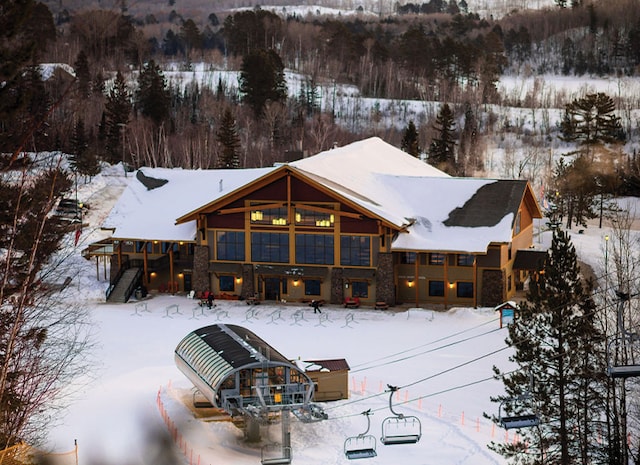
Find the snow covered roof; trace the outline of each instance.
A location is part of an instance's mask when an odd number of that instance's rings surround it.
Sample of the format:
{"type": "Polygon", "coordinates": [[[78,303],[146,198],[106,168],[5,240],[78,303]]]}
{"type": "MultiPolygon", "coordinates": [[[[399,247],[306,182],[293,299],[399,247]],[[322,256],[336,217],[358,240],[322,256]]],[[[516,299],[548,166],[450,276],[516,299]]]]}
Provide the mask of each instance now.
{"type": "MultiPolygon", "coordinates": [[[[260,169],[220,170],[144,169],[144,182],[132,182],[120,199],[105,222],[105,227],[115,228],[114,238],[174,241],[194,241],[196,232],[195,221],[191,221],[198,212],[277,170],[288,169],[345,199],[361,210],[379,218],[401,231],[392,243],[392,249],[409,251],[432,250],[484,253],[491,242],[507,242],[511,241],[513,224],[521,202],[530,190],[526,181],[455,178],[374,137],[280,166],[260,169]],[[154,182],[148,178],[167,179],[168,183],[154,182]]],[[[539,210],[531,213],[537,218],[540,214],[539,210]]]]}
{"type": "Polygon", "coordinates": [[[192,170],[157,168],[144,168],[140,170],[148,178],[168,180],[164,185],[150,190],[143,182],[133,178],[104,222],[102,228],[115,229],[113,237],[121,239],[138,239],[168,241],[194,241],[196,234],[196,222],[176,224],[175,220],[182,215],[211,201],[224,196],[275,169],[269,168],[238,170],[192,170]]]}

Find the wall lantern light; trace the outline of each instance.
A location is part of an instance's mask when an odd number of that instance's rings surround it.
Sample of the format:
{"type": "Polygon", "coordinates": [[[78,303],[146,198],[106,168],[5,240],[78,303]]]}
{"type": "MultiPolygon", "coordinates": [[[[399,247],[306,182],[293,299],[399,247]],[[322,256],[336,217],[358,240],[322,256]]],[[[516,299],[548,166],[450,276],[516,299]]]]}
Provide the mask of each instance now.
{"type": "Polygon", "coordinates": [[[242,282],[242,278],[240,277],[236,277],[235,280],[237,284],[240,284],[242,282]]]}
{"type": "Polygon", "coordinates": [[[414,286],[414,281],[410,279],[410,280],[407,281],[407,286],[411,288],[412,287],[414,286]]]}
{"type": "Polygon", "coordinates": [[[454,282],[450,282],[449,284],[449,288],[453,289],[455,285],[454,282]]]}

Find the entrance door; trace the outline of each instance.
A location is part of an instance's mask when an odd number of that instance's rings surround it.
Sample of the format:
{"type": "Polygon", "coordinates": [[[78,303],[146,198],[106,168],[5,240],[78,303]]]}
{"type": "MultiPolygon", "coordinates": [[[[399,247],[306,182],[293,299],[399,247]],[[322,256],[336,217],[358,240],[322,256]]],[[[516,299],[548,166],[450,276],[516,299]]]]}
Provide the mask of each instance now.
{"type": "Polygon", "coordinates": [[[265,297],[264,295],[265,300],[273,300],[280,301],[280,293],[281,291],[280,286],[280,282],[281,282],[280,278],[265,278],[264,282],[265,288],[265,297]]]}
{"type": "Polygon", "coordinates": [[[191,291],[192,289],[192,275],[189,273],[184,273],[184,291],[187,292],[191,291]]]}

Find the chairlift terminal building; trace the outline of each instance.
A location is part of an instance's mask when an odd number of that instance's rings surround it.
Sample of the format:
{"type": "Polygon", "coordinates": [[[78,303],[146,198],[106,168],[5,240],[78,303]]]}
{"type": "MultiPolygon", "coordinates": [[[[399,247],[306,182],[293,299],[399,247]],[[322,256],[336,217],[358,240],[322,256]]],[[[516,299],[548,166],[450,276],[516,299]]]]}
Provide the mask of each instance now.
{"type": "Polygon", "coordinates": [[[313,391],[313,382],[284,356],[248,329],[236,325],[216,324],[195,330],[182,339],[175,350],[175,361],[176,365],[212,405],[222,409],[232,415],[247,413],[247,409],[264,407],[278,409],[284,406],[298,406],[307,403],[313,391]]]}

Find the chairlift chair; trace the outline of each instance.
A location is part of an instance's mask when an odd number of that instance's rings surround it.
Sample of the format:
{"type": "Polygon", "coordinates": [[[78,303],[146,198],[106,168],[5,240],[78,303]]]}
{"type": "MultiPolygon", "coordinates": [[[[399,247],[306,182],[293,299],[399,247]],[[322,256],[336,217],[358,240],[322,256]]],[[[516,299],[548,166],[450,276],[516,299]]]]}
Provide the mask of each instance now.
{"type": "Polygon", "coordinates": [[[382,423],[382,432],[381,441],[384,445],[415,444],[421,439],[421,422],[416,416],[407,416],[394,411],[392,401],[393,395],[399,388],[394,386],[388,385],[390,393],[389,402],[389,409],[394,416],[385,418],[382,423]]]}
{"type": "Polygon", "coordinates": [[[369,416],[372,414],[370,409],[361,413],[367,417],[367,428],[364,432],[357,435],[357,436],[346,438],[344,445],[344,451],[346,458],[351,460],[356,459],[371,458],[377,456],[376,447],[376,440],[374,436],[368,434],[370,427],[370,420],[369,416]]]}
{"type": "Polygon", "coordinates": [[[625,303],[629,301],[631,297],[637,296],[637,294],[631,295],[620,291],[616,291],[616,295],[618,299],[617,312],[617,319],[618,329],[621,336],[612,338],[607,345],[607,356],[608,362],[607,375],[612,378],[627,378],[640,376],[640,365],[637,364],[632,357],[627,358],[625,364],[618,364],[615,360],[615,353],[620,351],[624,352],[624,349],[640,348],[640,334],[628,331],[625,327],[623,313],[625,303]],[[614,351],[611,349],[614,344],[619,350],[614,351]]]}
{"type": "MultiPolygon", "coordinates": [[[[502,427],[507,430],[512,429],[529,428],[538,426],[540,422],[538,415],[531,409],[527,410],[520,414],[508,416],[502,414],[502,408],[505,402],[504,400],[500,405],[499,412],[499,422],[502,427]]],[[[531,398],[530,394],[527,394],[505,401],[511,403],[527,401],[531,398]]]]}
{"type": "Polygon", "coordinates": [[[616,363],[614,355],[615,351],[612,350],[612,344],[622,348],[632,346],[638,347],[640,342],[640,337],[636,334],[630,334],[625,337],[614,338],[609,342],[607,350],[608,352],[608,360],[607,375],[612,378],[623,378],[623,379],[640,376],[640,365],[629,360],[627,363],[616,363]]]}

